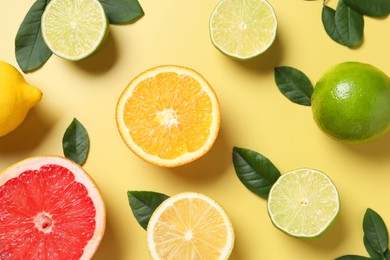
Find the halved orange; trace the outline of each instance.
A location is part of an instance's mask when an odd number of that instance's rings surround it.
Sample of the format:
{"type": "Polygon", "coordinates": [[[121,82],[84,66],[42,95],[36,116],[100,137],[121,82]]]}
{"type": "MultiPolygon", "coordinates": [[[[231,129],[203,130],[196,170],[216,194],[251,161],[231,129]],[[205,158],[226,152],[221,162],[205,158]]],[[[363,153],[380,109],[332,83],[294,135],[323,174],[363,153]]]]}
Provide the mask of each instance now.
{"type": "Polygon", "coordinates": [[[210,150],[218,135],[220,124],[220,108],[216,94],[208,82],[195,70],[180,66],[164,65],[147,70],[136,77],[129,83],[119,98],[116,109],[116,121],[121,137],[130,149],[138,156],[146,161],[159,166],[174,167],[188,163],[202,156],[210,150]]]}
{"type": "Polygon", "coordinates": [[[232,225],[226,212],[216,201],[203,194],[191,192],[184,192],[171,197],[160,204],[151,217],[147,227],[147,241],[149,253],[153,259],[190,260],[194,259],[221,260],[228,259],[232,251],[234,244],[234,231],[232,225]]]}

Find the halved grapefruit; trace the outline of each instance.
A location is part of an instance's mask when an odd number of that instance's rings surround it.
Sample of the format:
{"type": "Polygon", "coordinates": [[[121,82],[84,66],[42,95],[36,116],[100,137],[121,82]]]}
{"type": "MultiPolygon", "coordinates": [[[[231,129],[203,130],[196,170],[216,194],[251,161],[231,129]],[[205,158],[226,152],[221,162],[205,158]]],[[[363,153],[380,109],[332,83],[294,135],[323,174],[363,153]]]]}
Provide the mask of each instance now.
{"type": "Polygon", "coordinates": [[[106,217],[104,203],[95,183],[80,166],[65,158],[53,156],[31,157],[10,167],[0,174],[0,259],[90,259],[97,249],[104,234],[106,217]]]}

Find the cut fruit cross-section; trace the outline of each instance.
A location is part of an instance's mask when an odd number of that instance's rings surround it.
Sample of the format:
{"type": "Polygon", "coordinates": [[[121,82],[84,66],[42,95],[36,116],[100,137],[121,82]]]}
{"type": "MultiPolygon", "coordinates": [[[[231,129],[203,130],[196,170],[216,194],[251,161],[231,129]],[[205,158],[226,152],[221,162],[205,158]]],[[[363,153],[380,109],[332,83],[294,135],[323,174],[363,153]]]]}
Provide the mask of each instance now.
{"type": "Polygon", "coordinates": [[[159,166],[172,167],[188,163],[204,155],[213,145],[218,134],[220,123],[220,109],[217,97],[210,85],[200,74],[193,70],[186,67],[165,65],[150,69],[142,73],[132,80],[123,92],[118,101],[116,111],[116,118],[118,129],[123,140],[132,151],[144,160],[159,166]]]}
{"type": "Polygon", "coordinates": [[[58,56],[70,61],[80,60],[86,58],[96,52],[102,44],[108,32],[108,21],[102,5],[98,0],[51,0],[46,7],[41,19],[42,36],[45,42],[51,51],[58,56]]]}
{"type": "Polygon", "coordinates": [[[220,205],[210,198],[202,194],[189,192],[185,192],[173,196],[162,202],[152,215],[147,228],[147,238],[148,248],[152,259],[190,260],[194,259],[221,260],[229,259],[234,243],[234,233],[233,228],[227,214],[220,205]]]}
{"type": "Polygon", "coordinates": [[[65,158],[52,156],[34,157],[22,161],[6,169],[0,176],[0,259],[23,259],[27,260],[48,259],[62,259],[66,260],[91,259],[100,244],[105,228],[105,210],[103,201],[99,192],[93,181],[80,166],[65,158]]]}
{"type": "Polygon", "coordinates": [[[273,43],[276,37],[277,23],[277,19],[274,11],[271,5],[265,0],[221,0],[212,13],[209,24],[211,40],[215,47],[225,54],[231,57],[244,60],[254,58],[267,50],[273,43]]]}
{"type": "Polygon", "coordinates": [[[311,169],[303,168],[286,173],[281,176],[271,188],[268,199],[268,212],[274,225],[285,233],[295,237],[307,238],[316,237],[320,235],[331,225],[338,213],[340,205],[338,193],[335,186],[327,175],[321,172],[311,169]]]}

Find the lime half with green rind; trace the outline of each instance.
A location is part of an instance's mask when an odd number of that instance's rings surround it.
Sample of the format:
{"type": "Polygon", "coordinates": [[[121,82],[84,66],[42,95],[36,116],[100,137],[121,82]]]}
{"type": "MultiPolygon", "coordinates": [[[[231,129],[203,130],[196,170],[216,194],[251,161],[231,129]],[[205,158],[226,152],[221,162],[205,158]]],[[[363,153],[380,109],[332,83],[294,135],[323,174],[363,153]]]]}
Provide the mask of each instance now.
{"type": "Polygon", "coordinates": [[[85,59],[93,54],[100,48],[108,33],[108,27],[109,23],[102,5],[98,0],[51,0],[47,6],[42,16],[41,23],[42,35],[45,42],[51,51],[58,56],[67,60],[74,61],[85,59]]]}
{"type": "Polygon", "coordinates": [[[339,212],[340,206],[339,196],[336,187],[329,177],[323,173],[319,171],[307,168],[302,168],[281,175],[272,187],[269,194],[268,201],[268,212],[274,226],[289,235],[300,238],[314,238],[319,236],[325,232],[334,221],[339,212]]]}
{"type": "Polygon", "coordinates": [[[223,53],[231,57],[241,60],[251,59],[263,53],[272,45],[275,40],[278,22],[273,8],[270,3],[265,0],[242,1],[238,0],[221,0],[215,8],[210,18],[209,27],[211,40],[214,46],[223,53]]]}

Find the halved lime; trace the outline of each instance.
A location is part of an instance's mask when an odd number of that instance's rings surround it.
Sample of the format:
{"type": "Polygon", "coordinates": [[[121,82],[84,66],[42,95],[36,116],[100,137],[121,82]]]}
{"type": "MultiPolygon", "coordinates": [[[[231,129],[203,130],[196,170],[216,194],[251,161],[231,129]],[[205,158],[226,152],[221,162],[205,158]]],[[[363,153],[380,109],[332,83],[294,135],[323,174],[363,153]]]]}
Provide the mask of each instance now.
{"type": "Polygon", "coordinates": [[[268,199],[268,212],[273,224],[282,231],[294,237],[307,238],[317,237],[323,233],[330,225],[338,214],[340,206],[339,197],[337,190],[335,186],[328,176],[323,173],[313,169],[303,168],[286,173],[281,176],[271,188],[268,199]]]}
{"type": "Polygon", "coordinates": [[[56,55],[65,59],[74,61],[83,59],[91,55],[98,49],[105,38],[108,30],[108,21],[106,17],[104,9],[98,0],[51,0],[47,6],[42,16],[41,24],[43,37],[50,50],[56,55]]]}
{"type": "Polygon", "coordinates": [[[209,24],[211,40],[214,45],[223,53],[229,56],[239,59],[248,59],[253,58],[266,51],[273,43],[276,35],[277,25],[277,19],[274,11],[271,5],[265,0],[253,0],[249,1],[235,0],[221,0],[212,13],[209,24]]]}

